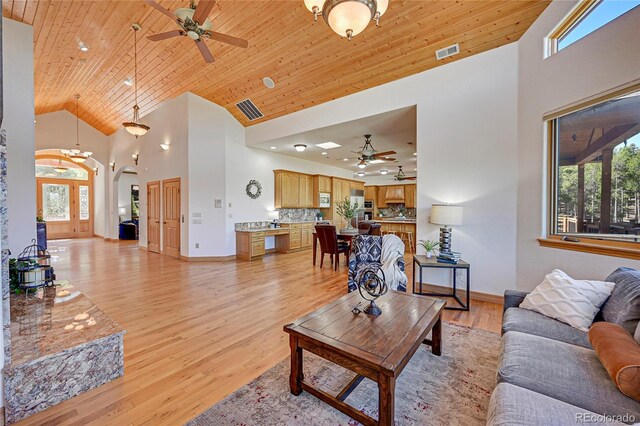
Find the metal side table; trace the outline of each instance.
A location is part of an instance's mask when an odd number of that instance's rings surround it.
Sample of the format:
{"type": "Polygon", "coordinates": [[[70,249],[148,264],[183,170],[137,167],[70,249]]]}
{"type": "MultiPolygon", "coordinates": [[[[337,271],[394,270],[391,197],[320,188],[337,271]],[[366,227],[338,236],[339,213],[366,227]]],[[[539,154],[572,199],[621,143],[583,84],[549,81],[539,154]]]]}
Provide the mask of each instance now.
{"type": "Polygon", "coordinates": [[[437,261],[436,257],[428,258],[424,255],[413,255],[413,293],[416,294],[435,297],[452,297],[460,306],[446,306],[445,309],[452,310],[469,311],[470,301],[470,264],[461,260],[458,264],[441,263],[437,261]],[[452,292],[448,294],[446,293],[423,292],[423,268],[427,268],[448,269],[452,271],[452,292]],[[457,279],[457,270],[466,270],[466,305],[456,293],[457,279]],[[416,289],[416,269],[419,270],[419,290],[416,289]]]}

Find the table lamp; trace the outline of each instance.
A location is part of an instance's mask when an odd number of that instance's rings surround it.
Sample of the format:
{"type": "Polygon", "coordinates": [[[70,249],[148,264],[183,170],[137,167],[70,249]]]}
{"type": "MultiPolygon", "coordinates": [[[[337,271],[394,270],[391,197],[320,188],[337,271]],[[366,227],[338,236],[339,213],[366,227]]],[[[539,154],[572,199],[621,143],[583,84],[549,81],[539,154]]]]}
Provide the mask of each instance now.
{"type": "Polygon", "coordinates": [[[451,226],[462,225],[463,223],[463,207],[458,205],[438,204],[433,204],[432,206],[430,223],[434,224],[441,225],[440,232],[440,239],[439,250],[442,252],[451,252],[451,226]]]}

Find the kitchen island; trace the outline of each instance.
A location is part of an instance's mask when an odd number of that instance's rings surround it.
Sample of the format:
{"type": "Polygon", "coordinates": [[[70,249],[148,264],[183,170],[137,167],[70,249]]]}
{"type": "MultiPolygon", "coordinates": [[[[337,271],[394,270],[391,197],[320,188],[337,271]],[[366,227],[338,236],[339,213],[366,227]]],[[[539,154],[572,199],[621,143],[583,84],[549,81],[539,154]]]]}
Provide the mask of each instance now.
{"type": "MultiPolygon", "coordinates": [[[[411,235],[413,246],[415,251],[417,239],[416,234],[416,219],[410,219],[378,217],[373,222],[381,224],[381,233],[395,232],[400,237],[402,233],[412,233],[407,235],[411,235]]],[[[405,251],[410,251],[410,248],[406,240],[405,243],[405,251]]]]}

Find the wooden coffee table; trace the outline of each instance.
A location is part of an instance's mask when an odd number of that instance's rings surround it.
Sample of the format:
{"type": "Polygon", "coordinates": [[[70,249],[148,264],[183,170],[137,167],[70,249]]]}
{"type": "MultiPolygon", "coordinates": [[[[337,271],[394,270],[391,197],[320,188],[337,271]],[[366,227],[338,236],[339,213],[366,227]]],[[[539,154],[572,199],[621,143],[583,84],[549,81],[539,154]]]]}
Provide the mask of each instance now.
{"type": "Polygon", "coordinates": [[[290,334],[291,360],[290,387],[292,394],[299,395],[304,390],[356,420],[364,425],[394,425],[395,381],[422,343],[431,344],[433,353],[439,356],[441,352],[441,315],[446,302],[439,299],[392,291],[378,299],[377,303],[383,313],[375,318],[364,313],[354,314],[351,309],[361,301],[360,310],[367,305],[356,290],[284,327],[284,331],[290,334]],[[357,373],[350,383],[336,396],[315,388],[303,380],[303,349],[357,373]],[[377,421],[343,402],[365,377],[377,383],[379,391],[379,417],[377,421]],[[424,340],[431,330],[433,335],[431,341],[424,340]]]}

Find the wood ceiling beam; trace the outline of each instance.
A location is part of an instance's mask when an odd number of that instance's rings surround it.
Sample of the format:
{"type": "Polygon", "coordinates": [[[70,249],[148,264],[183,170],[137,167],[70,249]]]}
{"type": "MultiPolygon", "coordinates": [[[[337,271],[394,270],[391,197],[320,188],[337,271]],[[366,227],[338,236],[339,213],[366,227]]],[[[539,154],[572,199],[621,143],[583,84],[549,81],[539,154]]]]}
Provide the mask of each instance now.
{"type": "Polygon", "coordinates": [[[576,164],[582,164],[590,162],[601,155],[603,150],[613,148],[627,139],[636,134],[640,131],[640,123],[633,123],[616,126],[610,129],[575,157],[576,164]]]}

